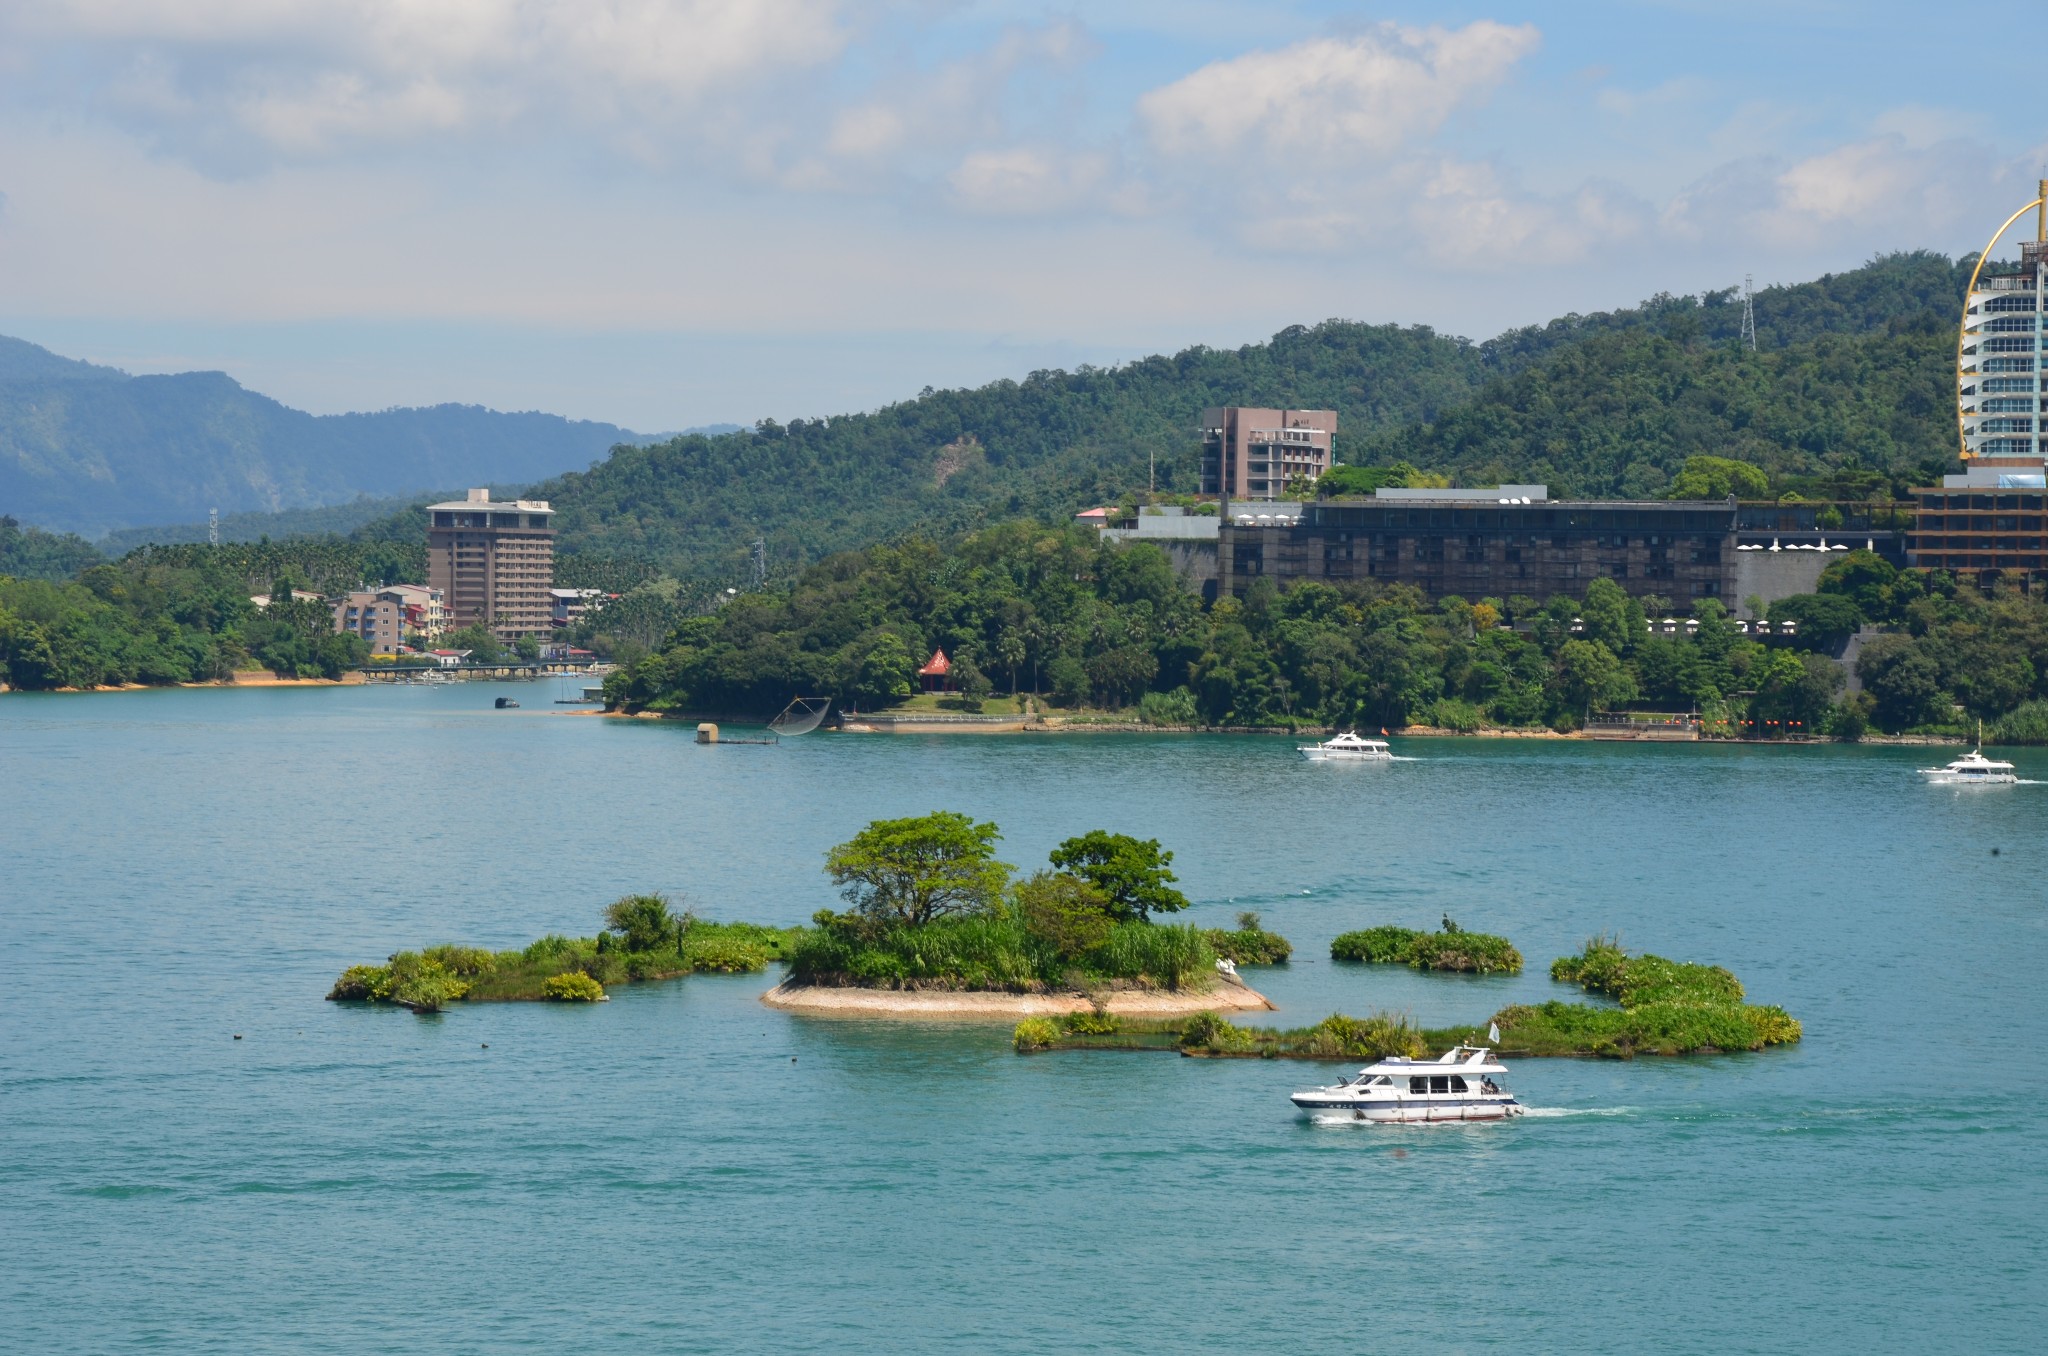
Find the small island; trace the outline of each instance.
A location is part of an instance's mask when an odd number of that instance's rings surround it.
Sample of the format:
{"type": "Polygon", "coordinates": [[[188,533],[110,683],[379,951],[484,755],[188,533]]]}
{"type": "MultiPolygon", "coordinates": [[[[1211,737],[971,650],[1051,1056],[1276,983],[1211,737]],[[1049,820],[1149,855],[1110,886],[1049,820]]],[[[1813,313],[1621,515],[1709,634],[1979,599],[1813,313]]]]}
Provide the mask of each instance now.
{"type": "Polygon", "coordinates": [[[1433,934],[1398,926],[1380,926],[1341,934],[1332,941],[1331,956],[1336,961],[1381,964],[1404,964],[1416,969],[1482,974],[1520,974],[1524,962],[1518,950],[1503,937],[1465,931],[1446,915],[1442,920],[1441,931],[1433,934]]]}
{"type": "Polygon", "coordinates": [[[702,920],[687,910],[677,914],[667,896],[650,894],[625,896],[605,909],[606,928],[594,937],[546,936],[522,949],[497,952],[471,946],[443,945],[392,954],[383,965],[355,965],[343,972],[327,996],[329,1000],[392,1004],[427,1015],[455,1002],[524,1001],[603,1002],[608,985],[677,978],[697,972],[746,973],[763,971],[770,962],[786,960],[798,930],[702,920]]]}
{"type": "Polygon", "coordinates": [[[1214,1010],[1169,1020],[1100,1012],[1069,1014],[1058,1020],[1036,1015],[1017,1024],[1012,1040],[1019,1053],[1080,1049],[1176,1051],[1188,1057],[1375,1061],[1391,1057],[1430,1058],[1458,1046],[1491,1045],[1504,1057],[1594,1057],[1628,1059],[1640,1055],[1693,1055],[1756,1051],[1802,1039],[1802,1025],[1778,1006],[1745,1004],[1742,984],[1727,969],[1627,953],[1614,938],[1589,940],[1580,955],[1558,959],[1551,967],[1552,978],[1613,999],[1618,1007],[1556,1001],[1502,1008],[1488,1024],[1420,1029],[1405,1016],[1381,1012],[1359,1019],[1336,1013],[1310,1028],[1281,1030],[1239,1027],[1214,1010]]]}
{"type": "Polygon", "coordinates": [[[762,998],[769,1006],[806,1013],[890,1017],[1003,1018],[1089,1013],[1168,1018],[1209,1010],[1266,1010],[1273,1005],[1235,975],[1235,964],[1283,962],[1292,951],[1285,939],[1266,933],[1255,915],[1242,915],[1236,933],[1154,922],[1152,914],[1180,912],[1189,902],[1173,885],[1172,854],[1154,841],[1098,830],[1065,840],[1050,855],[1048,867],[1018,881],[995,855],[998,827],[955,812],[937,811],[920,817],[876,821],[828,852],[825,868],[851,907],[845,912],[821,911],[791,949],[788,978],[762,998]]]}

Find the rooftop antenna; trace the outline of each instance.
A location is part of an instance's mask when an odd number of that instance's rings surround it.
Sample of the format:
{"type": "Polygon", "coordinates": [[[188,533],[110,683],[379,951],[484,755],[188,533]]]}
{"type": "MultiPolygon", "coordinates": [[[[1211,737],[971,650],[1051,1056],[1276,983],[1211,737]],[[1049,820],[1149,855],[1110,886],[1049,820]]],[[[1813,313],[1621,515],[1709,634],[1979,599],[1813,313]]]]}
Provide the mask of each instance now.
{"type": "Polygon", "coordinates": [[[218,515],[218,508],[209,508],[208,539],[209,545],[217,547],[220,543],[218,515]]]}
{"type": "Polygon", "coordinates": [[[1740,342],[1751,352],[1755,352],[1757,348],[1757,336],[1753,304],[1752,275],[1746,274],[1743,287],[1743,312],[1741,322],[1740,342]]]}

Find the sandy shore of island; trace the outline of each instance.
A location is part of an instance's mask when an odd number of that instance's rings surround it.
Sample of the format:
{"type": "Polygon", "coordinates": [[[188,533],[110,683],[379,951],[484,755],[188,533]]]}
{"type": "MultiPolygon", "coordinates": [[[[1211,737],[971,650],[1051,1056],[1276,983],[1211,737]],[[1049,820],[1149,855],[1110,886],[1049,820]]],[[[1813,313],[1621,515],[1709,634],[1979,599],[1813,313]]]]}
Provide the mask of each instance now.
{"type": "MultiPolygon", "coordinates": [[[[901,990],[795,985],[785,982],[763,994],[760,1000],[768,1006],[801,1014],[858,1018],[1011,1021],[1037,1016],[1055,1016],[1092,1009],[1090,998],[1073,992],[1035,994],[930,990],[901,990]]],[[[1146,990],[1115,991],[1107,998],[1106,1010],[1115,1015],[1138,1017],[1186,1016],[1201,1011],[1261,1011],[1275,1008],[1271,1001],[1242,983],[1222,981],[1199,993],[1146,990]]]]}

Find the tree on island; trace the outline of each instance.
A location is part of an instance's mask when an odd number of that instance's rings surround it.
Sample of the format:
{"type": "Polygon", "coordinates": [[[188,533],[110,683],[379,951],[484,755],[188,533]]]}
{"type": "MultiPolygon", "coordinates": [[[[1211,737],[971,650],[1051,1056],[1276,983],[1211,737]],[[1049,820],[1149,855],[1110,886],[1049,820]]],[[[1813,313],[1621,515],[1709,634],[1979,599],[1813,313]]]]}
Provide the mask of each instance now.
{"type": "Polygon", "coordinates": [[[604,915],[607,931],[620,935],[627,952],[646,952],[658,950],[677,943],[687,924],[671,912],[668,899],[660,894],[624,896],[607,907],[604,915]]]}
{"type": "Polygon", "coordinates": [[[1177,878],[1169,868],[1174,854],[1162,849],[1157,839],[1139,840],[1131,836],[1098,830],[1062,842],[1050,855],[1052,865],[1089,883],[1105,898],[1108,915],[1121,921],[1147,922],[1151,912],[1177,912],[1189,906],[1188,898],[1170,886],[1177,878]]]}
{"type": "Polygon", "coordinates": [[[857,913],[879,922],[918,926],[942,916],[987,913],[996,908],[1009,881],[1011,866],[994,859],[994,844],[1001,838],[997,825],[954,812],[939,811],[920,817],[873,821],[852,839],[829,850],[825,869],[857,913]]]}

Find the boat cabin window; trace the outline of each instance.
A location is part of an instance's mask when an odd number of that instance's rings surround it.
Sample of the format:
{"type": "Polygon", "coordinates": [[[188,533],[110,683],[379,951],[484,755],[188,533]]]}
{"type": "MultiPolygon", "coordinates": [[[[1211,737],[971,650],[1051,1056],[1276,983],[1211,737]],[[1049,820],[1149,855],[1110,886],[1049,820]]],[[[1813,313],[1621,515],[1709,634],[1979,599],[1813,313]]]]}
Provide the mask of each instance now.
{"type": "Polygon", "coordinates": [[[1429,1091],[1429,1079],[1425,1076],[1411,1076],[1409,1081],[1411,1094],[1423,1094],[1429,1091]]]}
{"type": "Polygon", "coordinates": [[[1462,1093],[1468,1091],[1468,1086],[1462,1076],[1454,1075],[1449,1077],[1450,1091],[1462,1093]]]}
{"type": "Polygon", "coordinates": [[[1430,1077],[1430,1092],[1435,1093],[1446,1093],[1450,1090],[1448,1077],[1441,1075],[1430,1077]]]}

